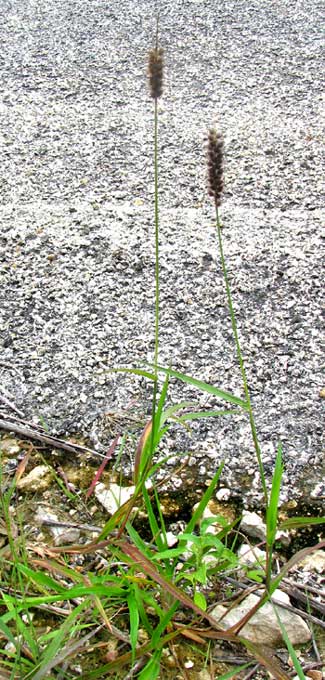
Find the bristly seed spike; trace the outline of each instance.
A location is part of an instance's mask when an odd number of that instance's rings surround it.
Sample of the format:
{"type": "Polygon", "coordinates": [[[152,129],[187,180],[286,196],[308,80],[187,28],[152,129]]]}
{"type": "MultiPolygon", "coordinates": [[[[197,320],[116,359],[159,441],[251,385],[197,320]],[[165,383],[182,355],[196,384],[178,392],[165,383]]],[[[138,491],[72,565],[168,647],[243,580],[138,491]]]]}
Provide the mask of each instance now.
{"type": "Polygon", "coordinates": [[[223,172],[223,152],[224,144],[222,135],[218,133],[215,129],[210,129],[208,135],[208,158],[207,162],[208,170],[208,192],[210,196],[214,198],[215,206],[218,207],[221,205],[221,199],[224,187],[223,172]]]}
{"type": "Polygon", "coordinates": [[[149,81],[150,94],[153,99],[158,99],[162,95],[163,89],[163,71],[164,67],[163,52],[163,48],[154,48],[149,51],[148,71],[149,81]]]}
{"type": "Polygon", "coordinates": [[[162,95],[163,89],[163,74],[164,68],[163,49],[159,47],[159,14],[157,14],[156,27],[156,31],[155,48],[149,51],[148,62],[148,72],[150,93],[153,99],[158,99],[162,95]]]}

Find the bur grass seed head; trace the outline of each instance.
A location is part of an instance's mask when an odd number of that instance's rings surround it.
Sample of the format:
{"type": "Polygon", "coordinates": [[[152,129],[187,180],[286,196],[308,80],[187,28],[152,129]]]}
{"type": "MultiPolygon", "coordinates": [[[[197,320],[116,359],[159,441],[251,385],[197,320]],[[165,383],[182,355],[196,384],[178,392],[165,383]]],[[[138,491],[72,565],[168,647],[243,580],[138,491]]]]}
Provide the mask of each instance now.
{"type": "Polygon", "coordinates": [[[223,155],[224,143],[222,135],[214,129],[210,129],[208,135],[208,159],[207,163],[208,167],[208,192],[210,196],[214,198],[215,204],[218,208],[221,204],[221,199],[224,187],[223,172],[223,155]]]}
{"type": "Polygon", "coordinates": [[[149,51],[148,67],[148,71],[150,94],[152,98],[157,99],[162,95],[163,89],[163,79],[164,61],[163,56],[164,52],[162,48],[154,48],[149,51]]]}

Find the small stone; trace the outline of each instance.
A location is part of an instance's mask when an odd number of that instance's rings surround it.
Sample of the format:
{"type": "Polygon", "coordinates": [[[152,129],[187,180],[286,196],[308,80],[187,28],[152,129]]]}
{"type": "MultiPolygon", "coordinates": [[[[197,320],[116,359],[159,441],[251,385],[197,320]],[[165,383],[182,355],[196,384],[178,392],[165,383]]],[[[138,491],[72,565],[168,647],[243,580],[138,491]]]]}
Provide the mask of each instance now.
{"type": "Polygon", "coordinates": [[[131,498],[135,490],[135,486],[123,487],[113,483],[107,489],[104,484],[100,483],[95,486],[95,495],[97,499],[101,504],[105,508],[109,514],[113,515],[119,507],[120,507],[131,498]]]}
{"type": "Polygon", "coordinates": [[[54,540],[54,545],[58,546],[63,545],[70,543],[76,543],[80,538],[80,531],[76,528],[72,527],[56,526],[46,525],[47,522],[59,523],[59,519],[57,515],[56,515],[47,508],[40,506],[37,510],[35,514],[35,521],[41,525],[45,524],[47,529],[52,536],[54,540]]]}
{"type": "MultiPolygon", "coordinates": [[[[262,541],[266,541],[266,525],[258,514],[254,512],[244,511],[242,516],[242,520],[240,526],[242,532],[249,536],[260,539],[262,541]]],[[[290,543],[291,539],[289,533],[285,531],[276,531],[276,540],[280,542],[287,547],[290,543]]]]}
{"type": "Polygon", "coordinates": [[[325,498],[325,484],[324,482],[321,482],[317,483],[313,490],[310,492],[310,496],[313,498],[317,498],[317,499],[321,498],[325,498]]]}
{"type": "Polygon", "coordinates": [[[37,509],[34,516],[34,519],[37,524],[41,525],[48,521],[53,521],[57,522],[58,521],[58,517],[48,509],[48,508],[41,505],[37,509]]]}
{"type": "Polygon", "coordinates": [[[6,474],[12,474],[16,470],[18,466],[18,462],[17,458],[11,458],[13,459],[8,459],[3,465],[3,473],[6,474]]]}
{"type": "Polygon", "coordinates": [[[77,528],[55,527],[49,527],[51,533],[54,539],[54,545],[57,546],[68,544],[73,544],[78,542],[80,538],[80,532],[77,528]]]}
{"type": "Polygon", "coordinates": [[[168,547],[170,548],[176,545],[178,541],[178,538],[173,532],[169,531],[167,532],[166,533],[166,539],[168,547]]]}
{"type": "Polygon", "coordinates": [[[261,550],[257,547],[253,547],[246,543],[243,543],[240,547],[237,554],[239,559],[240,564],[246,565],[263,564],[266,562],[266,552],[261,550]]]}
{"type": "Polygon", "coordinates": [[[8,455],[14,455],[18,453],[21,449],[16,439],[6,438],[0,442],[0,450],[8,455]]]}
{"type": "Polygon", "coordinates": [[[302,568],[304,572],[316,572],[320,574],[325,574],[325,550],[315,550],[314,552],[307,556],[300,562],[295,567],[302,568]]]}
{"type": "MultiPolygon", "coordinates": [[[[241,630],[241,636],[257,644],[263,645],[274,648],[283,646],[284,643],[280,627],[271,603],[267,602],[254,614],[241,630]]],[[[311,638],[311,634],[309,628],[301,617],[281,607],[278,603],[276,609],[292,645],[300,645],[308,642],[311,638]]],[[[237,623],[256,605],[259,600],[258,596],[254,594],[250,594],[236,607],[230,611],[222,605],[217,605],[211,613],[214,618],[221,623],[222,627],[226,630],[237,623]]],[[[289,597],[280,590],[276,590],[272,598],[273,602],[280,601],[286,604],[290,604],[289,597]]]]}
{"type": "Polygon", "coordinates": [[[253,512],[244,511],[242,517],[240,528],[242,532],[249,536],[265,541],[266,535],[266,526],[261,517],[257,513],[253,512]]]}
{"type": "Polygon", "coordinates": [[[40,491],[49,488],[53,475],[48,466],[44,465],[39,465],[32,469],[28,474],[17,481],[17,488],[21,490],[28,491],[40,491]]]}
{"type": "Polygon", "coordinates": [[[219,489],[216,494],[216,498],[220,501],[225,501],[229,500],[231,493],[230,489],[223,487],[219,489]]]}
{"type": "Polygon", "coordinates": [[[164,665],[168,666],[170,668],[175,668],[177,664],[175,657],[171,654],[169,650],[165,648],[165,649],[162,650],[162,655],[164,663],[164,665]]]}

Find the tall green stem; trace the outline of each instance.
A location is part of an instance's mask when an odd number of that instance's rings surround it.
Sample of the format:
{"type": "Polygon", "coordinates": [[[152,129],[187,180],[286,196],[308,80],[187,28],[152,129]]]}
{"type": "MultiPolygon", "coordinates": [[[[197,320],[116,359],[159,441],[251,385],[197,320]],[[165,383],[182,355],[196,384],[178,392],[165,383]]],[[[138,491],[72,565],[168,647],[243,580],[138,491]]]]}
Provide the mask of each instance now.
{"type": "Polygon", "coordinates": [[[159,217],[158,194],[158,120],[157,99],[155,99],[154,126],[154,178],[155,200],[155,346],[154,353],[155,373],[156,383],[157,381],[157,369],[159,346],[159,321],[160,299],[159,261],[159,217]]]}
{"type": "Polygon", "coordinates": [[[221,260],[223,276],[225,282],[227,298],[231,319],[232,329],[235,341],[238,360],[242,377],[242,378],[246,401],[249,408],[249,421],[256,454],[258,463],[262,486],[267,506],[268,502],[268,495],[264,471],[261,450],[259,445],[257,432],[252,408],[246,373],[244,362],[239,339],[236,320],[233,306],[227,269],[223,249],[222,234],[219,216],[218,207],[216,207],[216,224],[219,249],[221,260]]]}
{"type": "Polygon", "coordinates": [[[154,104],[154,187],[155,241],[155,327],[154,350],[154,382],[153,393],[152,416],[151,454],[153,455],[155,430],[155,417],[157,397],[158,381],[158,369],[157,371],[159,348],[159,325],[160,303],[160,289],[159,266],[159,208],[158,185],[158,101],[155,97],[154,104]]]}

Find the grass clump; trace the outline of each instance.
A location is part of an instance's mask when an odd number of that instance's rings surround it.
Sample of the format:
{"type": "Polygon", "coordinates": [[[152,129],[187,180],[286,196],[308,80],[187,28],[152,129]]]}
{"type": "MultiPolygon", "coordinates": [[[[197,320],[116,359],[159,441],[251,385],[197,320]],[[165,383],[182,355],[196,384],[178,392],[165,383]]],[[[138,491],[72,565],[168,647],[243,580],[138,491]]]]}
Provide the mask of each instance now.
{"type": "MultiPolygon", "coordinates": [[[[190,677],[184,658],[193,659],[193,667],[210,669],[211,677],[230,678],[256,667],[256,662],[281,680],[289,679],[287,671],[268,653],[241,636],[243,626],[258,607],[268,600],[286,573],[286,567],[274,577],[272,571],[273,553],[278,523],[279,494],[283,469],[282,452],[279,445],[270,494],[267,486],[228,278],[219,213],[224,185],[224,148],[222,135],[213,128],[208,132],[208,192],[215,205],[216,236],[243,388],[241,397],[159,363],[160,308],[158,126],[159,119],[158,100],[163,94],[164,59],[156,31],[156,47],[149,52],[148,67],[149,92],[153,101],[155,282],[154,361],[144,368],[123,368],[116,371],[143,376],[153,383],[152,413],[141,434],[135,452],[133,494],[90,539],[72,546],[34,545],[21,526],[19,531],[13,523],[11,509],[19,474],[9,489],[1,491],[2,512],[8,537],[6,552],[2,551],[2,579],[0,633],[2,639],[0,653],[1,678],[83,678],[87,680],[104,677],[146,680],[169,677],[190,677]],[[265,547],[267,565],[258,565],[255,575],[262,591],[258,605],[231,630],[225,631],[209,612],[212,592],[224,599],[226,591],[225,575],[237,576],[238,560],[236,552],[238,540],[237,520],[229,522],[219,516],[205,518],[204,514],[214,494],[223,470],[222,462],[197,506],[172,545],[155,478],[169,457],[161,457],[160,444],[172,425],[176,423],[183,427],[193,420],[230,416],[244,412],[249,420],[264,495],[267,527],[265,547]],[[199,410],[186,401],[168,405],[170,379],[175,379],[221,401],[225,407],[218,410],[199,410]],[[236,652],[236,665],[231,662],[223,671],[215,658],[213,644],[215,640],[236,652]]],[[[83,498],[62,492],[67,510],[76,510],[86,518],[93,488],[93,483],[83,498]]],[[[293,663],[300,678],[303,671],[295,655],[293,663]]],[[[291,644],[283,630],[284,641],[293,657],[291,644]]],[[[119,449],[115,438],[110,455],[119,449]]],[[[104,469],[104,463],[95,477],[97,482],[104,469]]]]}

